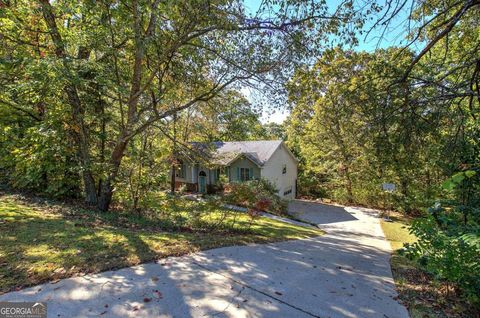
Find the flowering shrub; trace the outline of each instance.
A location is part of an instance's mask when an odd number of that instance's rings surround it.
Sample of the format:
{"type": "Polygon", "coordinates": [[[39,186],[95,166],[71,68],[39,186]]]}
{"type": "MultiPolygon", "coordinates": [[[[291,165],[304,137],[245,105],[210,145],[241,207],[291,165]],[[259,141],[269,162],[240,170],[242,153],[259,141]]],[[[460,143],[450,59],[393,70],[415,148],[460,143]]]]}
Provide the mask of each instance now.
{"type": "Polygon", "coordinates": [[[276,195],[277,191],[271,183],[264,179],[260,180],[254,180],[238,183],[231,183],[225,186],[226,192],[224,197],[226,202],[244,207],[261,211],[267,211],[278,214],[284,214],[286,209],[286,204],[276,195]]]}
{"type": "Polygon", "coordinates": [[[271,205],[271,200],[270,200],[267,198],[263,198],[256,202],[255,207],[257,210],[264,211],[268,210],[268,209],[271,205]]]}

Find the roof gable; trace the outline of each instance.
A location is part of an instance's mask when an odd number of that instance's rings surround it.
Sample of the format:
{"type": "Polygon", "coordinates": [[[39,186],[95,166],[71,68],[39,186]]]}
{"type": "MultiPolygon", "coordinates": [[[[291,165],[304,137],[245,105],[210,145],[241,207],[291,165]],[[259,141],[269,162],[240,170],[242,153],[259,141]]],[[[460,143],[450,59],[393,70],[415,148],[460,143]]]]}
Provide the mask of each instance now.
{"type": "Polygon", "coordinates": [[[213,148],[212,163],[222,165],[228,165],[239,158],[240,156],[244,156],[259,166],[263,166],[271,157],[273,154],[280,146],[284,142],[281,140],[264,140],[260,141],[245,141],[223,142],[214,142],[210,144],[200,143],[193,143],[197,148],[199,147],[204,149],[213,148]]]}

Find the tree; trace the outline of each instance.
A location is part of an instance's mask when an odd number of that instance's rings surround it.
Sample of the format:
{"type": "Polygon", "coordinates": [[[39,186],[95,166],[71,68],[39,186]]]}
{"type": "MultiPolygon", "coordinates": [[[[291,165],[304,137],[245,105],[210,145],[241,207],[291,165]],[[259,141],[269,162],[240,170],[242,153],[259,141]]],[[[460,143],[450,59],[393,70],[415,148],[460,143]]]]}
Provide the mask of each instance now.
{"type": "Polygon", "coordinates": [[[286,135],[285,128],[283,124],[279,124],[274,122],[273,122],[268,123],[263,125],[264,133],[264,138],[269,139],[276,139],[285,140],[287,136],[286,135]]]}
{"type": "MultiPolygon", "coordinates": [[[[318,40],[325,37],[328,32],[340,32],[341,23],[351,17],[350,6],[331,15],[323,2],[283,1],[274,6],[268,1],[263,3],[256,15],[246,14],[241,1],[133,1],[129,3],[114,1],[55,1],[42,0],[38,2],[22,1],[2,1],[2,53],[8,66],[3,80],[12,85],[3,86],[0,94],[2,105],[28,116],[37,116],[32,110],[40,105],[17,94],[17,88],[26,83],[37,96],[44,96],[50,84],[60,89],[54,93],[62,106],[66,105],[65,129],[75,148],[75,159],[81,174],[86,202],[104,210],[109,208],[122,164],[130,143],[150,127],[164,123],[174,114],[210,100],[227,88],[242,82],[261,83],[266,87],[276,87],[288,74],[287,69],[320,47],[318,40]],[[42,62],[51,73],[47,78],[36,74],[33,81],[41,83],[40,87],[33,86],[28,75],[21,77],[17,76],[42,62]]],[[[53,110],[47,105],[44,111],[48,113],[53,110]]]]}
{"type": "MultiPolygon", "coordinates": [[[[480,1],[476,0],[460,1],[450,1],[386,0],[382,6],[373,1],[368,1],[364,8],[374,8],[378,15],[366,34],[367,38],[372,31],[380,31],[381,35],[377,41],[384,40],[383,36],[398,20],[401,15],[406,15],[402,22],[401,26],[407,42],[405,49],[417,44],[420,48],[412,60],[404,69],[400,77],[392,84],[400,85],[410,79],[415,81],[417,90],[436,90],[435,99],[442,102],[467,98],[472,109],[475,98],[479,102],[480,95],[478,85],[480,73],[479,36],[480,1]],[[427,71],[428,77],[422,76],[414,72],[415,68],[432,68],[436,69],[435,75],[427,71]]],[[[398,24],[394,27],[398,29],[398,24]]]]}
{"type": "Polygon", "coordinates": [[[183,141],[203,141],[205,142],[218,141],[251,140],[261,138],[264,132],[259,119],[259,115],[252,107],[248,100],[238,92],[233,90],[225,90],[207,102],[200,103],[191,109],[192,110],[184,115],[185,119],[183,124],[184,128],[183,141]]]}
{"type": "Polygon", "coordinates": [[[421,103],[436,92],[415,91],[416,83],[412,80],[402,86],[390,86],[398,78],[414,57],[413,53],[396,48],[369,53],[345,51],[337,48],[326,52],[310,70],[300,69],[289,85],[290,100],[293,110],[287,125],[288,142],[302,158],[302,181],[309,183],[306,179],[313,179],[319,182],[326,194],[337,200],[380,206],[383,200],[380,190],[381,182],[394,182],[400,186],[396,198],[398,207],[406,211],[429,205],[438,191],[438,183],[451,172],[449,166],[458,164],[458,158],[455,154],[462,154],[462,149],[456,146],[451,148],[451,142],[456,136],[456,125],[462,122],[462,114],[456,109],[444,109],[442,104],[421,103]],[[449,159],[445,161],[444,153],[447,147],[453,152],[449,159]]]}

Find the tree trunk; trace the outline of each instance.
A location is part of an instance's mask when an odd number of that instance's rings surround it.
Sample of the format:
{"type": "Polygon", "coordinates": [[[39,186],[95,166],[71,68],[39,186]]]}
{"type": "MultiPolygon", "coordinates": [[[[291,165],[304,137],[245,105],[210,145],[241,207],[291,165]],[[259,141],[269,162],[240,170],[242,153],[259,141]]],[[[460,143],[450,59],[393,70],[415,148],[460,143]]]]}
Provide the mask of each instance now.
{"type": "Polygon", "coordinates": [[[410,212],[411,206],[410,208],[409,197],[409,192],[408,190],[409,186],[409,182],[402,172],[400,179],[400,193],[402,194],[403,198],[403,207],[406,213],[408,214],[410,212]]]}
{"type": "Polygon", "coordinates": [[[123,158],[128,141],[125,137],[121,136],[118,141],[112,153],[110,160],[110,173],[106,179],[103,183],[98,200],[97,206],[99,210],[104,211],[108,211],[112,200],[113,194],[113,185],[116,180],[120,166],[121,162],[123,158]]]}
{"type": "MultiPolygon", "coordinates": [[[[85,200],[87,204],[97,204],[97,195],[95,183],[90,167],[90,157],[88,143],[88,134],[87,129],[84,123],[84,109],[81,102],[75,84],[68,82],[64,85],[64,90],[67,96],[69,104],[72,110],[72,119],[74,126],[69,130],[77,147],[77,156],[80,163],[84,184],[85,200]]],[[[51,5],[48,0],[41,0],[42,10],[44,19],[49,29],[50,35],[55,47],[55,54],[57,58],[61,59],[66,72],[69,78],[72,78],[70,70],[70,66],[66,56],[65,45],[57,27],[54,13],[51,5]]],[[[84,58],[86,54],[84,49],[79,49],[79,57],[84,58]]]]}
{"type": "Polygon", "coordinates": [[[67,84],[65,90],[66,90],[69,102],[72,108],[72,118],[75,125],[71,130],[71,134],[77,147],[77,156],[80,162],[84,184],[85,199],[85,203],[93,205],[97,203],[97,193],[94,178],[90,168],[91,162],[87,137],[88,133],[83,120],[84,115],[84,111],[76,90],[73,85],[67,84]]]}
{"type": "Polygon", "coordinates": [[[114,147],[110,160],[110,171],[108,176],[103,183],[98,202],[98,208],[102,211],[108,211],[109,207],[111,203],[114,189],[113,186],[116,180],[122,159],[123,159],[127,145],[132,137],[131,133],[134,126],[138,121],[137,105],[142,91],[142,84],[143,66],[145,51],[144,41],[152,34],[156,23],[156,9],[160,1],[156,0],[152,6],[150,21],[147,28],[146,32],[143,32],[141,14],[138,9],[138,4],[135,0],[132,5],[132,11],[134,19],[134,31],[135,55],[134,59],[132,79],[128,103],[127,120],[126,126],[122,128],[118,139],[114,147]]]}
{"type": "Polygon", "coordinates": [[[84,185],[85,198],[85,202],[90,205],[95,205],[97,202],[97,191],[95,183],[93,176],[89,170],[87,170],[82,173],[84,185]]]}
{"type": "Polygon", "coordinates": [[[176,170],[175,168],[175,164],[172,164],[171,171],[171,194],[175,194],[175,188],[176,178],[175,174],[176,170]]]}
{"type": "Polygon", "coordinates": [[[177,115],[176,111],[173,115],[173,145],[172,156],[173,160],[172,164],[171,183],[171,195],[175,194],[176,172],[176,159],[177,161],[176,155],[177,157],[176,150],[176,143],[177,139],[176,128],[177,115]]]}
{"type": "Polygon", "coordinates": [[[353,202],[353,197],[352,182],[349,169],[349,166],[346,165],[345,168],[345,174],[347,183],[346,184],[348,198],[348,202],[351,203],[353,202]]]}
{"type": "Polygon", "coordinates": [[[101,189],[99,199],[98,197],[98,202],[97,206],[99,210],[106,212],[109,209],[111,202],[113,194],[113,188],[112,188],[110,180],[107,179],[103,184],[101,189]]]}

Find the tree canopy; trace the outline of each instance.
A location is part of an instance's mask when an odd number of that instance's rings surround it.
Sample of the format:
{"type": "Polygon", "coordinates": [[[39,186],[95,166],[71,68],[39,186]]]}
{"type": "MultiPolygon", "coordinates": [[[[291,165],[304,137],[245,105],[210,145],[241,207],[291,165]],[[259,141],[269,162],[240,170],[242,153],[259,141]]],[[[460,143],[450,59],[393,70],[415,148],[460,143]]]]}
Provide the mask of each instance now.
{"type": "MultiPolygon", "coordinates": [[[[324,2],[296,1],[266,1],[255,15],[246,13],[242,1],[83,1],[43,1],[3,1],[0,15],[2,44],[1,49],[2,67],[0,98],[1,111],[9,115],[3,119],[2,127],[6,135],[3,145],[4,170],[11,183],[56,193],[59,188],[77,194],[79,181],[71,178],[79,173],[86,202],[108,210],[129,145],[155,125],[166,129],[174,114],[195,107],[199,115],[210,116],[208,108],[226,98],[232,103],[231,110],[247,121],[254,122],[252,113],[248,114],[244,102],[224,90],[241,85],[261,85],[266,90],[276,91],[294,66],[322,47],[320,40],[332,32],[341,32],[342,21],[353,15],[350,6],[331,14],[324,2]],[[37,149],[42,142],[46,147],[37,149]]],[[[233,136],[228,130],[240,123],[221,110],[222,116],[215,115],[218,124],[225,125],[219,132],[218,137],[232,138],[249,136],[233,136]]]]}

